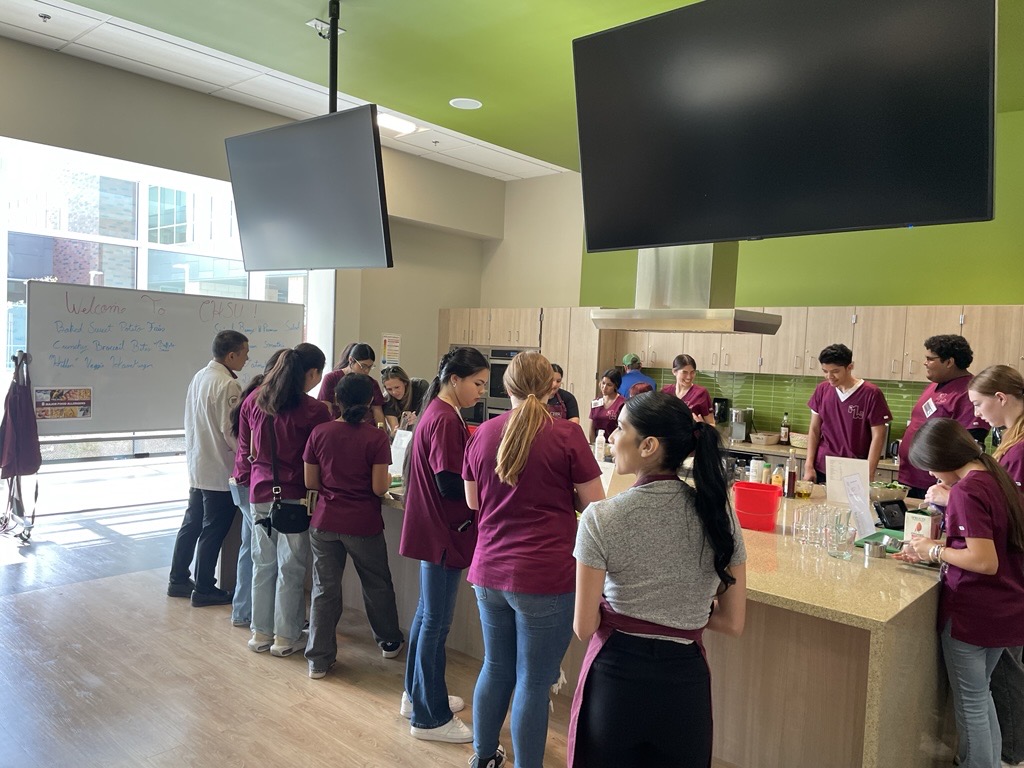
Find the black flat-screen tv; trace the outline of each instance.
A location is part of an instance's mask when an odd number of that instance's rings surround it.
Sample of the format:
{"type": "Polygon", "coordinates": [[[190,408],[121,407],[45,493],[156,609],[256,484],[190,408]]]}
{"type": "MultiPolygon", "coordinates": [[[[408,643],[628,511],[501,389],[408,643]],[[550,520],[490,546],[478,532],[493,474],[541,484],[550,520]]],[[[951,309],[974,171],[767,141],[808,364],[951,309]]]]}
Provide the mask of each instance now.
{"type": "Polygon", "coordinates": [[[708,0],[573,41],[573,50],[587,250],[594,251],[985,220],[993,217],[995,0],[708,0]]]}
{"type": "Polygon", "coordinates": [[[379,134],[376,121],[376,107],[372,104],[231,138],[225,142],[245,270],[370,268],[393,266],[379,134]]]}

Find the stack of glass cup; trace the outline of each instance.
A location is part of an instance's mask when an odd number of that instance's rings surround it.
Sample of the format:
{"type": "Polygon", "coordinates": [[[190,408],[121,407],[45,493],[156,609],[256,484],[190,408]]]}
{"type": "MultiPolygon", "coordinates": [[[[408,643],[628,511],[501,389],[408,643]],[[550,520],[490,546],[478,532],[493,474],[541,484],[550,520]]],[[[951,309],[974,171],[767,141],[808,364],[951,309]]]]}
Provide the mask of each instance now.
{"type": "Polygon", "coordinates": [[[804,505],[796,509],[793,527],[793,535],[799,541],[810,546],[825,549],[830,556],[845,560],[852,559],[854,529],[850,524],[851,512],[849,507],[826,504],[815,505],[804,505]]]}

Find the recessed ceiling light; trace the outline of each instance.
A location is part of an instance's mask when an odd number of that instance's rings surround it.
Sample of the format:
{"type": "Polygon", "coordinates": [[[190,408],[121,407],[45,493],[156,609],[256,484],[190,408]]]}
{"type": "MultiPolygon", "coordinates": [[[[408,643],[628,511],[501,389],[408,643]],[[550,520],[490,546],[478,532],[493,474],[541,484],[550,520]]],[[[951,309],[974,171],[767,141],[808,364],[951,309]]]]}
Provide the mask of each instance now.
{"type": "Polygon", "coordinates": [[[452,98],[449,103],[454,108],[466,110],[474,110],[482,107],[482,102],[478,100],[470,98],[460,98],[452,98]]]}

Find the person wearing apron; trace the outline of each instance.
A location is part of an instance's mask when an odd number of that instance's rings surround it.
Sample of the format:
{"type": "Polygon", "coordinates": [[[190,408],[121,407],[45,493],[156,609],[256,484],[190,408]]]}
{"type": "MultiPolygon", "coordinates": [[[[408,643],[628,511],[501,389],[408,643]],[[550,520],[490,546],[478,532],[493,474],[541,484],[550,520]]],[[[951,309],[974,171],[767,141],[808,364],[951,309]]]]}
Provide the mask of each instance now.
{"type": "Polygon", "coordinates": [[[625,768],[658,765],[710,768],[712,741],[711,681],[701,639],[705,629],[737,636],[743,631],[746,597],[745,548],[740,528],[729,503],[718,432],[707,423],[695,422],[687,405],[673,394],[658,392],[627,401],[619,419],[620,430],[611,439],[617,474],[637,474],[637,484],[621,494],[587,506],[580,520],[574,554],[577,561],[577,585],[574,627],[579,639],[589,643],[573,703],[567,754],[569,768],[625,768]],[[681,463],[692,452],[695,489],[677,478],[681,463]]]}
{"type": "Polygon", "coordinates": [[[579,407],[575,397],[572,393],[561,389],[561,385],[564,374],[562,367],[552,362],[551,366],[554,372],[554,376],[551,395],[547,403],[548,409],[553,418],[571,421],[580,424],[579,407]]]}

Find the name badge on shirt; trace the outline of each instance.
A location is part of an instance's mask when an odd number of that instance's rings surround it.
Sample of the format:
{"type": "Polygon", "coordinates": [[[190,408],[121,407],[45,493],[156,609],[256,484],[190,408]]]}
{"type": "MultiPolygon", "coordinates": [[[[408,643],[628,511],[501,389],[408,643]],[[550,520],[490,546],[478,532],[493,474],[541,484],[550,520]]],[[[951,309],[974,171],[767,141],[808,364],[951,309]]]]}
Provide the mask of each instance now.
{"type": "Polygon", "coordinates": [[[930,398],[923,404],[922,409],[926,419],[928,418],[936,412],[937,408],[932,399],[930,398]]]}
{"type": "Polygon", "coordinates": [[[603,398],[597,398],[599,399],[594,399],[591,404],[592,408],[597,408],[602,406],[603,404],[603,398]]]}

